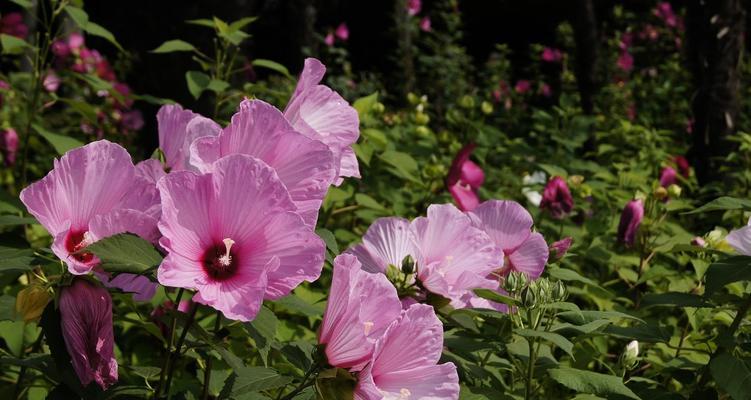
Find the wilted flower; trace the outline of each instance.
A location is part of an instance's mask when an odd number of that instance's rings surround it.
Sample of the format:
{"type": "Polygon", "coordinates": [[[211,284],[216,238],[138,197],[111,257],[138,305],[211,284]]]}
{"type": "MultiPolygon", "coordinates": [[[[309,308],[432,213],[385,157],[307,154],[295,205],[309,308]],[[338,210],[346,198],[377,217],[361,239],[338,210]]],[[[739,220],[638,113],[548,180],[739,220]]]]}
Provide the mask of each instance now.
{"type": "Polygon", "coordinates": [[[407,3],[407,9],[408,15],[413,16],[417,15],[421,10],[421,0],[408,0],[407,3]]]}
{"type": "Polygon", "coordinates": [[[522,94],[526,93],[530,90],[531,86],[531,84],[529,80],[518,80],[514,87],[514,89],[517,93],[522,94]]]}
{"type": "Polygon", "coordinates": [[[94,381],[104,390],[118,381],[118,366],[114,354],[114,342],[112,308],[112,302],[109,294],[105,289],[95,286],[84,279],[74,279],[71,286],[63,288],[60,295],[59,304],[63,337],[75,371],[82,385],[86,386],[94,381]]]}
{"type": "Polygon", "coordinates": [[[558,49],[547,47],[545,47],[542,52],[541,57],[542,60],[548,62],[557,62],[561,61],[562,57],[562,52],[558,49]]]}
{"type": "Polygon", "coordinates": [[[355,400],[412,399],[457,400],[460,391],[456,366],[452,363],[438,364],[443,348],[443,327],[431,306],[416,304],[404,310],[399,318],[391,324],[385,334],[376,343],[372,358],[365,368],[358,376],[358,383],[355,390],[355,400]]]}
{"type": "Polygon", "coordinates": [[[349,31],[347,26],[346,23],[341,23],[336,29],[334,33],[336,37],[343,41],[347,41],[349,37],[349,31]]]}
{"type": "Polygon", "coordinates": [[[320,84],[325,72],[325,66],[319,61],[309,57],[305,62],[304,68],[293,94],[284,111],[284,115],[295,130],[312,139],[320,141],[327,145],[333,154],[337,171],[335,185],[340,185],[345,177],[360,177],[358,162],[352,146],[359,139],[359,119],[357,111],[352,107],[337,93],[326,86],[320,84]]]}
{"type": "Polygon", "coordinates": [[[561,219],[573,210],[573,198],[566,182],[561,176],[554,176],[547,184],[543,192],[540,208],[549,211],[554,218],[561,219]]]}
{"type": "Polygon", "coordinates": [[[245,100],[241,104],[237,113],[232,117],[231,122],[219,135],[202,137],[194,141],[191,147],[191,165],[202,172],[211,172],[214,161],[231,154],[245,154],[257,158],[273,168],[281,181],[285,186],[297,208],[297,213],[301,215],[308,225],[315,226],[319,209],[330,185],[336,178],[336,169],[333,156],[328,146],[317,140],[309,138],[294,130],[278,109],[260,100],[245,100]]]}
{"type": "Polygon", "coordinates": [[[419,27],[422,31],[426,32],[430,32],[432,29],[431,23],[431,19],[426,16],[421,19],[419,23],[419,27]]]}
{"type": "Polygon", "coordinates": [[[5,34],[23,39],[28,35],[28,28],[24,22],[22,14],[17,12],[11,12],[3,15],[0,19],[0,33],[5,34]]]}
{"type": "Polygon", "coordinates": [[[677,177],[677,173],[675,169],[669,166],[665,167],[661,170],[660,177],[660,185],[666,188],[673,184],[678,183],[677,177]]]}
{"type": "Polygon", "coordinates": [[[628,202],[624,208],[619,223],[617,237],[618,235],[618,241],[630,247],[634,244],[638,230],[644,215],[644,205],[642,199],[635,199],[628,202]]]}
{"type": "Polygon", "coordinates": [[[165,155],[166,165],[171,171],[189,170],[190,146],[195,139],[205,136],[216,136],[222,131],[221,127],[213,121],[189,110],[185,110],[178,104],[161,106],[157,114],[159,141],[159,147],[165,155]]]}
{"type": "Polygon", "coordinates": [[[751,217],[748,222],[747,226],[734,230],[729,233],[726,238],[727,243],[739,254],[751,256],[751,217]]]}
{"type": "Polygon", "coordinates": [[[477,195],[477,191],[484,181],[484,172],[479,166],[470,160],[470,156],[475,147],[472,143],[463,147],[452,162],[446,182],[449,191],[460,209],[464,211],[470,211],[476,207],[479,203],[479,198],[477,195]]]}
{"type": "Polygon", "coordinates": [[[30,185],[21,192],[20,198],[30,212],[54,238],[51,250],[67,264],[70,272],[77,275],[89,273],[100,261],[91,253],[80,251],[88,245],[104,237],[117,233],[127,232],[138,233],[150,230],[154,232],[158,210],[159,195],[153,183],[136,175],[136,170],[127,151],[117,144],[102,140],[70,151],[54,162],[54,168],[42,179],[30,185]]]}
{"type": "Polygon", "coordinates": [[[235,154],[223,158],[214,163],[212,172],[200,175],[188,171],[172,172],[158,182],[163,211],[159,226],[163,236],[159,243],[168,253],[158,269],[158,280],[164,285],[197,290],[193,300],[214,307],[230,319],[248,321],[255,317],[264,299],[277,299],[287,294],[303,281],[312,281],[318,278],[322,269],[325,246],[320,238],[314,234],[299,215],[285,187],[274,170],[261,161],[250,156],[235,154]]]}
{"type": "Polygon", "coordinates": [[[551,251],[557,260],[563,258],[571,246],[573,242],[573,237],[567,237],[553,243],[550,247],[551,251]]]}
{"type": "Polygon", "coordinates": [[[359,370],[371,359],[376,340],[381,337],[390,324],[400,316],[401,305],[394,287],[383,274],[367,272],[361,269],[361,264],[354,255],[343,254],[336,257],[333,264],[333,278],[330,293],[319,334],[319,343],[326,345],[325,350],[328,364],[337,367],[359,370]]]}
{"type": "Polygon", "coordinates": [[[16,130],[12,128],[9,128],[2,131],[2,135],[0,144],[0,148],[2,149],[5,162],[6,166],[11,166],[15,164],[19,143],[19,138],[16,130]]]}

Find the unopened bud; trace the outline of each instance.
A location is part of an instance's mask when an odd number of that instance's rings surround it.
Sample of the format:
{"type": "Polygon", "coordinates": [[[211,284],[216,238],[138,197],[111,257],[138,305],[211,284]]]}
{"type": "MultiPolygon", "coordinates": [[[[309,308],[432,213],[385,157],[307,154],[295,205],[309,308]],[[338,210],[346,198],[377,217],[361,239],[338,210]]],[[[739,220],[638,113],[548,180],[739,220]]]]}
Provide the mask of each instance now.
{"type": "Polygon", "coordinates": [[[27,322],[34,320],[40,317],[43,311],[51,299],[49,292],[44,287],[36,285],[31,285],[21,290],[18,294],[16,300],[16,312],[27,322]]]}
{"type": "Polygon", "coordinates": [[[527,286],[522,290],[521,295],[522,306],[526,308],[534,308],[537,304],[537,296],[536,289],[530,286],[527,286]]]}
{"type": "Polygon", "coordinates": [[[628,343],[621,356],[621,364],[624,369],[630,370],[634,369],[638,365],[639,359],[638,360],[639,352],[639,345],[638,341],[634,340],[628,343]]]}
{"type": "Polygon", "coordinates": [[[503,282],[503,289],[510,293],[515,293],[517,290],[518,281],[517,274],[512,272],[506,276],[503,282]]]}
{"type": "Polygon", "coordinates": [[[551,296],[553,301],[558,302],[562,302],[566,300],[568,296],[568,291],[566,285],[561,281],[557,281],[552,289],[551,296]]]}
{"type": "Polygon", "coordinates": [[[654,197],[658,200],[662,200],[666,199],[669,195],[668,190],[661,186],[660,186],[656,188],[655,189],[653,193],[654,197]]]}
{"type": "Polygon", "coordinates": [[[402,261],[401,271],[405,274],[410,275],[408,274],[412,274],[415,270],[415,262],[411,255],[407,255],[402,261]]]}
{"type": "Polygon", "coordinates": [[[418,96],[411,92],[407,94],[407,99],[410,104],[415,105],[419,103],[420,101],[418,97],[418,96]]]}
{"type": "Polygon", "coordinates": [[[470,109],[475,107],[475,101],[473,97],[468,95],[465,95],[460,98],[458,103],[461,107],[465,108],[470,109]]]}
{"type": "Polygon", "coordinates": [[[372,108],[372,111],[376,113],[382,113],[385,111],[385,107],[383,103],[378,102],[374,104],[372,108]]]}
{"type": "Polygon", "coordinates": [[[670,197],[672,198],[676,198],[680,197],[682,192],[682,188],[678,185],[676,184],[672,184],[668,186],[667,191],[670,197]]]}
{"type": "Polygon", "coordinates": [[[419,125],[426,125],[430,122],[430,117],[426,114],[422,112],[418,111],[415,115],[414,120],[415,118],[415,123],[419,125]]]}
{"type": "Polygon", "coordinates": [[[481,104],[481,110],[484,114],[488,115],[492,113],[493,111],[493,107],[491,103],[486,101],[483,101],[481,104]]]}

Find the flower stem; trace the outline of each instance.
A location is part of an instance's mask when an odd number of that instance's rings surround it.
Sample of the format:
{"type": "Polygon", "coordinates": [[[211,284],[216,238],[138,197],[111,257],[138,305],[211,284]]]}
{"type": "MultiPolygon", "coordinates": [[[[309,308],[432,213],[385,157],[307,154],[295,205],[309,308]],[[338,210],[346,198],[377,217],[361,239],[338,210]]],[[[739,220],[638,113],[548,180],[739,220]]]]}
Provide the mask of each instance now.
{"type": "MultiPolygon", "coordinates": [[[[204,372],[204,382],[202,398],[204,400],[208,400],[210,382],[212,370],[212,366],[213,358],[209,356],[206,361],[206,368],[204,372]]],[[[221,312],[217,310],[216,314],[216,318],[213,333],[216,340],[217,335],[221,327],[222,317],[221,312]]]]}
{"type": "Polygon", "coordinates": [[[168,400],[171,398],[170,388],[174,372],[174,367],[177,361],[177,358],[180,354],[180,350],[184,342],[190,327],[194,321],[198,308],[198,304],[193,304],[181,334],[176,345],[172,350],[170,357],[171,359],[164,392],[166,395],[168,400]]]}
{"type": "MultiPolygon", "coordinates": [[[[526,381],[525,394],[525,399],[530,400],[532,395],[532,383],[534,372],[534,368],[536,353],[534,349],[535,339],[533,338],[528,338],[529,355],[528,360],[527,377],[526,381]]],[[[532,324],[532,313],[529,309],[527,312],[528,319],[530,326],[535,328],[536,330],[536,326],[532,324]]]]}
{"type": "Polygon", "coordinates": [[[160,373],[160,380],[153,398],[156,399],[160,398],[165,381],[167,369],[169,368],[170,364],[172,348],[175,341],[175,333],[177,320],[176,315],[178,307],[184,292],[184,288],[179,288],[174,305],[174,307],[170,324],[169,341],[166,349],[166,353],[164,363],[160,373]]]}
{"type": "Polygon", "coordinates": [[[312,385],[315,381],[311,381],[310,383],[307,382],[313,373],[317,373],[321,365],[317,362],[310,367],[304,376],[302,382],[291,392],[279,400],[290,400],[306,388],[312,385]]]}

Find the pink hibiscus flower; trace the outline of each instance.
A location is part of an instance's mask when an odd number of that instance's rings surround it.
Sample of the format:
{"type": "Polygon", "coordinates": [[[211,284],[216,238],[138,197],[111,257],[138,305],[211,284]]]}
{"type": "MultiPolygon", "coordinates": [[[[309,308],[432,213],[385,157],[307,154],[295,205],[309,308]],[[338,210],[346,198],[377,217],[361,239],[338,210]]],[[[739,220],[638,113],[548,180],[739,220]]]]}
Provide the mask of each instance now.
{"type": "Polygon", "coordinates": [[[165,156],[167,168],[172,171],[177,171],[189,169],[190,146],[195,139],[205,136],[217,136],[221,131],[221,127],[213,121],[189,110],[185,110],[178,104],[162,106],[157,114],[159,145],[165,156]]]}
{"type": "Polygon", "coordinates": [[[470,160],[471,154],[475,148],[475,144],[468,144],[462,148],[452,162],[447,178],[446,183],[449,191],[460,209],[464,211],[470,211],[476,207],[479,203],[479,199],[477,192],[484,181],[484,172],[479,166],[470,160]]]}

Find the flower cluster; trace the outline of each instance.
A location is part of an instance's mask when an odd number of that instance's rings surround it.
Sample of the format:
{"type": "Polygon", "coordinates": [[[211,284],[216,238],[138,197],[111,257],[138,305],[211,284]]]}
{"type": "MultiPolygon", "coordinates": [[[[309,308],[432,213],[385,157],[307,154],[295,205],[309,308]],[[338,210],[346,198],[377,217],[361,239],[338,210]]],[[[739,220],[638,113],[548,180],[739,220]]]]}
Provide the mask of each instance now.
{"type": "MultiPolygon", "coordinates": [[[[325,246],[314,230],[320,206],[329,186],[340,184],[344,177],[359,176],[359,169],[351,146],[359,136],[358,113],[338,94],[320,83],[326,68],[315,59],[308,59],[292,98],[284,112],[259,100],[243,100],[228,126],[222,128],[218,123],[176,105],[163,106],[157,115],[160,147],[166,163],[150,159],[134,165],[125,148],[104,139],[70,151],[58,159],[49,175],[21,191],[21,201],[54,238],[52,249],[74,275],[95,274],[105,286],[133,293],[136,301],[151,299],[157,286],[144,275],[120,274],[113,276],[101,268],[101,261],[86,248],[91,244],[119,233],[132,233],[156,245],[167,253],[156,274],[161,285],[195,290],[193,301],[213,307],[230,319],[246,321],[254,319],[264,299],[279,299],[302,282],[317,280],[323,265],[325,246]]],[[[117,380],[117,365],[112,355],[111,301],[107,291],[82,278],[76,278],[72,287],[61,290],[68,310],[61,305],[66,342],[80,380],[85,385],[93,379],[104,388],[117,380]],[[74,302],[87,301],[87,297],[97,297],[87,307],[100,309],[85,313],[74,302]],[[95,338],[89,332],[102,332],[102,337],[95,338]]]]}

